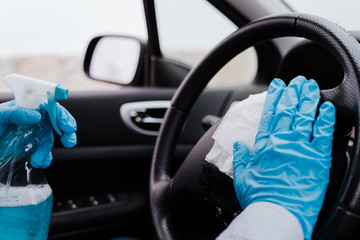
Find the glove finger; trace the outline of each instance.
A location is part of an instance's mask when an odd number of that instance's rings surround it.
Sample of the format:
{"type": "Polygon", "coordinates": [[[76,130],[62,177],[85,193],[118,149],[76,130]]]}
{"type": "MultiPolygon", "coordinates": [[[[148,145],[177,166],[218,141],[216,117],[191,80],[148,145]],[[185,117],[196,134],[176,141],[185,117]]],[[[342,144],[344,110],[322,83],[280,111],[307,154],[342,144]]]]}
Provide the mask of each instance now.
{"type": "Polygon", "coordinates": [[[233,161],[234,179],[235,179],[243,173],[245,169],[249,162],[250,158],[250,153],[248,147],[244,143],[237,141],[233,144],[233,161]]]}
{"type": "Polygon", "coordinates": [[[313,128],[313,124],[315,120],[315,116],[317,111],[317,107],[320,99],[320,90],[316,81],[312,80],[308,80],[310,81],[305,82],[302,89],[299,104],[299,109],[296,114],[294,120],[293,129],[299,133],[300,140],[305,140],[309,142],[310,140],[313,128]]]}
{"type": "Polygon", "coordinates": [[[267,136],[270,132],[271,128],[271,123],[275,114],[277,104],[283,93],[286,87],[285,83],[280,79],[275,78],[271,83],[269,87],[264,105],[264,107],[262,115],[259,124],[258,132],[256,138],[255,142],[256,142],[260,139],[267,136]]]}
{"type": "Polygon", "coordinates": [[[66,148],[70,148],[74,147],[77,143],[77,137],[75,133],[77,129],[77,124],[73,116],[63,107],[59,104],[58,103],[57,112],[57,122],[59,127],[63,133],[63,134],[60,139],[62,143],[66,148]]]}
{"type": "Polygon", "coordinates": [[[53,159],[53,156],[51,151],[49,154],[45,159],[42,166],[40,167],[44,169],[45,168],[49,167],[53,159]]]}
{"type": "Polygon", "coordinates": [[[313,140],[312,142],[316,150],[323,154],[327,154],[331,155],[332,146],[332,142],[334,130],[335,120],[335,109],[334,105],[330,102],[326,102],[321,105],[321,106],[319,110],[319,114],[314,124],[313,136],[313,140]]]}
{"type": "Polygon", "coordinates": [[[51,150],[53,146],[54,142],[54,138],[53,134],[51,130],[47,130],[45,131],[41,131],[40,134],[40,144],[36,151],[32,154],[30,162],[33,167],[38,168],[45,168],[49,166],[51,162],[52,158],[51,150]]]}
{"type": "Polygon", "coordinates": [[[0,108],[0,113],[1,119],[0,117],[1,124],[4,128],[5,127],[11,124],[18,125],[31,125],[35,124],[39,122],[41,118],[41,114],[37,111],[30,109],[22,107],[14,107],[16,106],[12,107],[0,108]]]}
{"type": "Polygon", "coordinates": [[[74,147],[77,143],[77,137],[75,133],[67,134],[69,133],[63,133],[63,134],[60,139],[64,147],[69,148],[70,148],[74,147]]]}
{"type": "Polygon", "coordinates": [[[64,107],[59,104],[57,104],[57,123],[61,131],[65,133],[71,134],[75,132],[77,128],[77,126],[76,122],[74,118],[64,107]]]}
{"type": "Polygon", "coordinates": [[[272,124],[273,128],[272,132],[285,131],[289,131],[292,127],[293,122],[295,114],[297,110],[301,93],[302,88],[304,83],[306,82],[306,78],[302,76],[298,76],[292,80],[282,95],[276,108],[276,111],[274,119],[274,123],[272,124]]]}
{"type": "Polygon", "coordinates": [[[14,107],[16,104],[15,100],[10,100],[12,101],[8,101],[0,104],[0,107],[14,107]]]}

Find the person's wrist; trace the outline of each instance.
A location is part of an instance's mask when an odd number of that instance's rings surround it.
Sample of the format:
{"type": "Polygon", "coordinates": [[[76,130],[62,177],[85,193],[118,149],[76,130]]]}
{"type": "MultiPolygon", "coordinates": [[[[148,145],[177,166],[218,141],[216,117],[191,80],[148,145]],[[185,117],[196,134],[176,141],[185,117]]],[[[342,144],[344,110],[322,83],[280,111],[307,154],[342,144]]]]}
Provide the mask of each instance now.
{"type": "Polygon", "coordinates": [[[240,215],[235,218],[229,226],[216,240],[248,239],[255,240],[303,240],[304,238],[302,228],[298,220],[294,215],[284,208],[276,204],[269,202],[255,202],[247,206],[240,215]]]}

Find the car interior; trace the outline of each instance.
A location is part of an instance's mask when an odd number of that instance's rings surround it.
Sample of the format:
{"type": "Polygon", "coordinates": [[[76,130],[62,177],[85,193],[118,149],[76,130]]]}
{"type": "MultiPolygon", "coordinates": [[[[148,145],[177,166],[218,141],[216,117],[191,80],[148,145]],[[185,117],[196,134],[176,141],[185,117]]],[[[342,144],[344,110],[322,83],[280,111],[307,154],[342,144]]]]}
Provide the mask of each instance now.
{"type": "MultiPolygon", "coordinates": [[[[68,99],[59,101],[76,118],[78,142],[77,147],[70,149],[63,148],[57,136],[53,151],[54,159],[50,167],[44,170],[54,194],[53,211],[49,234],[49,240],[72,239],[110,239],[118,237],[131,237],[135,239],[215,239],[242,210],[235,195],[232,179],[204,159],[215,141],[211,137],[226,112],[234,101],[246,99],[249,95],[266,91],[270,81],[276,77],[288,82],[299,74],[316,80],[321,88],[321,101],[331,100],[336,107],[337,115],[333,145],[331,175],[324,203],[312,239],[358,239],[360,235],[359,164],[359,146],[360,96],[359,79],[360,33],[355,31],[347,32],[336,24],[317,16],[297,12],[282,0],[258,0],[248,1],[214,0],[202,1],[236,27],[235,31],[223,37],[194,65],[175,57],[167,56],[161,35],[160,13],[162,0],[142,0],[148,36],[146,41],[137,37],[120,34],[99,34],[90,40],[83,61],[83,71],[92,80],[123,87],[109,91],[105,90],[70,92],[68,99]],[[238,76],[232,76],[235,84],[228,85],[210,86],[219,71],[226,69],[227,63],[244,51],[252,48],[256,57],[256,70],[249,83],[237,84],[238,76]]],[[[4,102],[13,98],[11,93],[0,93],[0,101],[4,102]]],[[[177,32],[182,29],[172,27],[172,31],[177,32]]]]}

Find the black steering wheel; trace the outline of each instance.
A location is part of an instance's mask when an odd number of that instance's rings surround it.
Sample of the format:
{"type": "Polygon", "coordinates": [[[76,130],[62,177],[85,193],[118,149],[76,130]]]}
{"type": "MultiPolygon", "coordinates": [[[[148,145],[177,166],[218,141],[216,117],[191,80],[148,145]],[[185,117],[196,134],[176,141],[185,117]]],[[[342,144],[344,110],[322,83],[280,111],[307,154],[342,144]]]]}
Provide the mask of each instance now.
{"type": "Polygon", "coordinates": [[[232,180],[215,167],[204,160],[213,143],[211,136],[216,126],[208,131],[199,141],[172,177],[172,171],[174,167],[173,156],[176,143],[189,111],[210,80],[228,61],[247,48],[266,40],[281,37],[291,36],[307,38],[324,47],[333,55],[342,67],[344,72],[344,77],[341,83],[332,89],[321,90],[322,100],[330,100],[336,107],[336,121],[334,141],[333,162],[338,158],[345,163],[345,169],[342,176],[337,175],[336,191],[335,198],[331,199],[329,192],[330,182],[321,216],[313,237],[317,239],[348,239],[359,233],[360,219],[360,161],[359,157],[360,91],[359,87],[360,71],[360,45],[350,34],[336,24],[315,16],[303,14],[288,14],[260,19],[250,23],[229,36],[205,57],[187,76],[173,97],[171,106],[167,111],[157,139],[151,167],[150,192],[151,211],[156,233],[159,239],[169,240],[178,238],[179,234],[175,229],[170,217],[182,197],[191,197],[206,202],[215,208],[223,222],[229,223],[237,213],[241,211],[233,189],[232,180]],[[338,154],[334,154],[337,139],[346,139],[354,126],[355,128],[355,138],[353,150],[347,162],[345,156],[347,141],[342,146],[338,154]]]}

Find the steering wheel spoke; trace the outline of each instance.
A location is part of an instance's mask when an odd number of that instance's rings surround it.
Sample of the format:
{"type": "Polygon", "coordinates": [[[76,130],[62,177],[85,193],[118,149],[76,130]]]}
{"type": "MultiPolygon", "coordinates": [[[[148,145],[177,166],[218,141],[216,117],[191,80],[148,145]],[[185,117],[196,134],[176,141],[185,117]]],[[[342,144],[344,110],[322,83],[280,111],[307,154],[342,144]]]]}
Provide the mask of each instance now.
{"type": "Polygon", "coordinates": [[[197,143],[187,157],[177,172],[173,179],[171,189],[172,193],[177,199],[181,199],[183,201],[190,201],[201,202],[207,205],[207,209],[208,207],[218,219],[226,225],[230,223],[236,214],[237,215],[241,210],[241,209],[236,197],[232,179],[223,173],[215,166],[205,160],[206,155],[210,150],[214,142],[212,136],[220,122],[220,121],[209,129],[197,143]]]}

